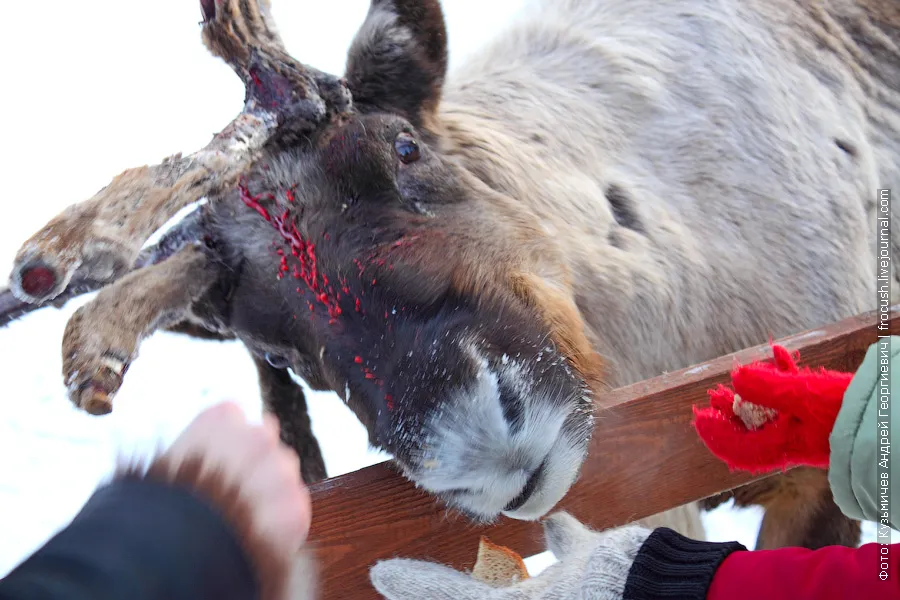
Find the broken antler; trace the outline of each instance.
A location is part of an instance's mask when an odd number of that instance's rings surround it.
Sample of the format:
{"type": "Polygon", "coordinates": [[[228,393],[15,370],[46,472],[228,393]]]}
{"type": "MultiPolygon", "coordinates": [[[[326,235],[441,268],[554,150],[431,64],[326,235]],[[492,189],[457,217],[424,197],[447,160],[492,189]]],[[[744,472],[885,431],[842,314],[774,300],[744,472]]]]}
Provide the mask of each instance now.
{"type": "Polygon", "coordinates": [[[148,238],[182,208],[206,196],[211,199],[232,186],[247,171],[264,146],[272,141],[301,137],[325,121],[350,110],[350,94],[344,82],[298,63],[285,52],[282,43],[269,18],[269,0],[201,0],[203,41],[212,53],[228,62],[246,85],[245,109],[203,149],[187,156],[176,154],[155,165],[126,170],[92,198],[66,209],[26,242],[16,255],[8,293],[0,296],[0,314],[11,320],[24,312],[8,297],[10,293],[22,304],[42,306],[53,300],[70,298],[87,284],[96,290],[129,272],[148,238]]]}
{"type": "Polygon", "coordinates": [[[126,371],[137,356],[140,342],[157,330],[184,320],[194,302],[206,292],[216,279],[217,272],[213,262],[197,244],[183,246],[168,260],[132,272],[100,291],[96,298],[76,311],[68,322],[63,338],[63,372],[70,400],[78,407],[94,415],[111,413],[113,396],[119,391],[126,371]],[[108,318],[115,313],[116,319],[108,318]]]}
{"type": "MultiPolygon", "coordinates": [[[[130,270],[137,270],[163,262],[187,245],[201,239],[203,235],[201,221],[204,209],[200,208],[184,218],[171,229],[155,244],[141,251],[130,270]]],[[[47,307],[61,308],[73,298],[99,290],[109,282],[104,282],[79,278],[69,282],[64,291],[50,300],[34,303],[21,300],[7,288],[0,288],[0,329],[31,312],[47,307]]]]}

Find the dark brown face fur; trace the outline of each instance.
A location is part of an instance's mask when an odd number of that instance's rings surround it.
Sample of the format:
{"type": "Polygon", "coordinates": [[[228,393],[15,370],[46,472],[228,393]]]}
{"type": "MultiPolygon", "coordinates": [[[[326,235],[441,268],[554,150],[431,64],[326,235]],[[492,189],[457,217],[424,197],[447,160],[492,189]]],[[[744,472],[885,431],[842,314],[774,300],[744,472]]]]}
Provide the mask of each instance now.
{"type": "Polygon", "coordinates": [[[457,285],[476,267],[467,233],[477,231],[478,200],[471,197],[454,170],[404,118],[375,113],[358,117],[324,132],[303,152],[283,151],[262,162],[246,182],[208,215],[211,246],[222,262],[224,276],[213,296],[219,300],[214,314],[253,351],[281,367],[289,366],[317,387],[337,391],[369,429],[371,443],[392,453],[408,474],[477,517],[491,517],[505,507],[512,511],[529,493],[516,500],[532,476],[554,478],[543,465],[554,439],[559,439],[567,462],[580,465],[590,428],[589,403],[584,385],[555,345],[536,311],[500,287],[484,295],[457,285]],[[511,472],[518,476],[482,510],[480,499],[492,478],[500,481],[511,472]],[[463,458],[465,439],[485,449],[463,458]],[[506,473],[495,474],[496,467],[511,461],[506,473]]]}
{"type": "Polygon", "coordinates": [[[440,141],[431,130],[446,62],[446,42],[438,4],[376,2],[352,49],[347,75],[358,111],[291,146],[273,146],[237,190],[211,204],[205,217],[209,246],[222,265],[222,279],[198,311],[242,339],[249,348],[278,367],[290,367],[314,387],[333,390],[346,401],[369,430],[371,443],[392,453],[409,478],[476,518],[491,519],[502,511],[519,518],[536,518],[551,508],[573,482],[585,454],[591,426],[590,400],[578,367],[572,363],[519,272],[530,231],[500,216],[494,199],[439,150],[440,141]]]}

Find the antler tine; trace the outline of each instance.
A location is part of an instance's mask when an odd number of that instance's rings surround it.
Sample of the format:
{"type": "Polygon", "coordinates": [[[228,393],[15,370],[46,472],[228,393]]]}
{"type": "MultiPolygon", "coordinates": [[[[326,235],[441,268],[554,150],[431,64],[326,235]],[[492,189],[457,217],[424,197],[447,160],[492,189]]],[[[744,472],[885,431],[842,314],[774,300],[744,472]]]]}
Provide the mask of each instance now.
{"type": "Polygon", "coordinates": [[[209,50],[229,63],[244,82],[247,91],[244,110],[203,149],[187,156],[173,155],[159,164],[126,170],[92,198],[66,209],[26,242],[16,256],[8,290],[22,302],[42,305],[62,294],[72,282],[93,282],[102,287],[129,272],[146,240],[180,209],[206,196],[211,200],[233,186],[259,156],[262,148],[274,140],[302,138],[326,121],[351,110],[351,97],[344,81],[305,66],[287,55],[269,15],[269,0],[200,0],[204,19],[202,37],[209,50]]]}
{"type": "Polygon", "coordinates": [[[202,40],[211,53],[225,60],[241,75],[241,69],[246,73],[250,60],[250,50],[254,45],[265,47],[270,50],[277,49],[285,53],[284,45],[271,17],[270,2],[266,0],[260,0],[256,3],[224,2],[220,0],[200,0],[203,18],[202,40]],[[236,17],[235,11],[240,11],[240,17],[236,17]]]}
{"type": "Polygon", "coordinates": [[[340,79],[303,64],[287,54],[270,14],[270,3],[266,0],[255,2],[242,2],[238,0],[200,0],[204,18],[202,38],[210,52],[226,61],[243,81],[247,90],[245,112],[270,111],[276,106],[281,129],[290,129],[291,134],[302,135],[315,128],[330,116],[348,112],[352,103],[348,88],[340,79]],[[235,18],[236,12],[240,12],[242,19],[235,18]]]}
{"type": "Polygon", "coordinates": [[[50,301],[38,304],[29,303],[18,299],[9,288],[0,287],[0,329],[34,311],[49,307],[61,308],[72,299],[98,290],[106,284],[95,282],[91,283],[85,282],[68,286],[63,292],[50,301]]]}
{"type": "Polygon", "coordinates": [[[0,327],[4,327],[13,321],[20,318],[26,314],[40,307],[22,301],[15,297],[8,288],[0,288],[0,327]]]}
{"type": "MultiPolygon", "coordinates": [[[[176,224],[155,244],[142,250],[129,271],[135,271],[165,261],[187,245],[201,242],[203,235],[202,221],[204,216],[204,208],[202,207],[194,211],[176,224]]],[[[31,303],[18,299],[9,288],[0,287],[0,329],[32,312],[48,307],[61,308],[70,301],[80,296],[100,290],[107,282],[87,280],[72,280],[61,293],[51,300],[38,303],[31,303]]]]}

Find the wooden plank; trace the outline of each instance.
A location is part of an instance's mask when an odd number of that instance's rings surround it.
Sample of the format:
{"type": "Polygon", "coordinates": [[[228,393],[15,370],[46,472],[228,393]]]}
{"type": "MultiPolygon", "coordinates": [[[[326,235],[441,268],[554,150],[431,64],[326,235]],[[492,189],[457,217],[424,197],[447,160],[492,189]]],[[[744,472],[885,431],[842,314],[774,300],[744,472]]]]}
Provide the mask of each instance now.
{"type": "MultiPolygon", "coordinates": [[[[733,473],[706,450],[690,425],[693,404],[707,404],[707,390],[726,381],[736,361],[744,364],[772,356],[766,344],[609,392],[603,401],[606,406],[596,424],[589,455],[578,481],[555,510],[564,509],[595,528],[616,526],[739,486],[755,478],[745,473],[733,473]]],[[[314,514],[310,540],[318,555],[322,599],[366,599],[379,597],[368,581],[368,568],[378,560],[397,556],[433,560],[459,568],[471,568],[481,534],[526,556],[544,551],[540,525],[504,518],[495,525],[479,527],[443,509],[434,498],[417,489],[384,463],[322,482],[312,487],[314,514]]],[[[877,336],[875,311],[777,341],[786,348],[801,351],[801,363],[847,371],[855,370],[877,336]]],[[[898,331],[900,307],[891,307],[890,332],[898,331]]]]}

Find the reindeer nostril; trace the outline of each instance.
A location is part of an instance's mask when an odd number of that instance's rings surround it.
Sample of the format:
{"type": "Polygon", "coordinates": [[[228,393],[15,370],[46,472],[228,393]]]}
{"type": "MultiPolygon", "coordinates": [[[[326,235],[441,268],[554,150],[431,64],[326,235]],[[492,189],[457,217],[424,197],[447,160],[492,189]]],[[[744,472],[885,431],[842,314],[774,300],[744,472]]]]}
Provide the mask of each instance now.
{"type": "Polygon", "coordinates": [[[26,269],[21,272],[20,279],[21,287],[24,292],[35,298],[41,298],[48,295],[53,290],[57,283],[57,279],[53,270],[44,265],[38,265],[26,269]]]}
{"type": "Polygon", "coordinates": [[[216,8],[215,4],[216,0],[200,0],[201,8],[203,14],[204,22],[210,21],[214,19],[216,15],[216,8]]]}
{"type": "Polygon", "coordinates": [[[523,406],[514,390],[501,381],[499,387],[499,400],[504,417],[510,428],[510,431],[514,433],[519,431],[522,426],[524,417],[523,406]]]}
{"type": "Polygon", "coordinates": [[[503,510],[506,512],[511,512],[519,509],[527,502],[537,487],[545,469],[546,462],[543,462],[532,474],[527,481],[524,487],[518,496],[511,501],[503,510]]]}

